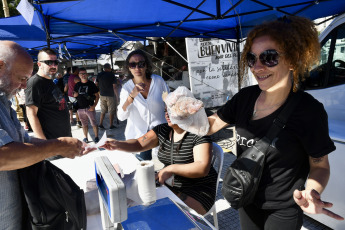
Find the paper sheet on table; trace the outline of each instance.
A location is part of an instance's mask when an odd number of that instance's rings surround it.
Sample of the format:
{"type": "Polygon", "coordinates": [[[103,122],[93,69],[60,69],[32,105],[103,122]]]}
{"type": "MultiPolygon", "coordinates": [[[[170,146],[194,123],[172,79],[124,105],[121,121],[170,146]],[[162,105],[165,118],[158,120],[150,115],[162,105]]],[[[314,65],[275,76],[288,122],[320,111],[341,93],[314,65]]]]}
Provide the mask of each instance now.
{"type": "Polygon", "coordinates": [[[97,148],[104,145],[106,143],[107,137],[106,133],[105,131],[102,137],[99,141],[98,143],[90,145],[87,146],[86,149],[95,148],[97,148]]]}
{"type": "Polygon", "coordinates": [[[132,153],[128,153],[120,151],[111,151],[105,150],[101,151],[97,150],[81,157],[77,157],[73,159],[65,158],[60,159],[52,161],[52,163],[60,168],[72,178],[78,185],[78,186],[86,191],[86,185],[88,180],[95,178],[95,166],[94,159],[97,157],[104,156],[108,157],[112,164],[117,163],[122,169],[125,176],[132,173],[136,170],[137,165],[139,161],[132,153]]]}

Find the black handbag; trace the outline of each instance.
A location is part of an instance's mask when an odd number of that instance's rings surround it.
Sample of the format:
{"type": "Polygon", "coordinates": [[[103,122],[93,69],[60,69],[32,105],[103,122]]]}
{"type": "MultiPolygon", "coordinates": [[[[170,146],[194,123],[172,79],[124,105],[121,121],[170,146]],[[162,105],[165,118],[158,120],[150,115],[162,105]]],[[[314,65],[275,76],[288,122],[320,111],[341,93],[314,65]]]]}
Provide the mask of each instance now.
{"type": "Polygon", "coordinates": [[[273,140],[283,128],[284,128],[288,118],[299,101],[301,93],[299,92],[293,93],[290,100],[274,121],[266,135],[258,141],[257,141],[253,147],[249,148],[240,155],[229,167],[225,175],[221,191],[223,196],[230,204],[232,208],[237,209],[253,203],[259,184],[263,170],[265,161],[265,154],[269,146],[273,140]]]}
{"type": "Polygon", "coordinates": [[[66,174],[59,168],[48,161],[45,160],[17,171],[21,182],[21,189],[23,193],[23,229],[42,230],[53,230],[57,229],[72,230],[86,230],[87,224],[87,219],[84,195],[83,190],[66,174]]]}

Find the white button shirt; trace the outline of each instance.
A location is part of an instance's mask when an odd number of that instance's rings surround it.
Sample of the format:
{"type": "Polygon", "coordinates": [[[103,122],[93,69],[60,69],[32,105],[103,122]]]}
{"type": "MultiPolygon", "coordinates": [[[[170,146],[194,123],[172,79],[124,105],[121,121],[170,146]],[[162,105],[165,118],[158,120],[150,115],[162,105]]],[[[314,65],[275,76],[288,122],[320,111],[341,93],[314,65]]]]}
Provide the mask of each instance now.
{"type": "Polygon", "coordinates": [[[128,106],[126,111],[122,110],[123,105],[132,91],[135,85],[133,81],[129,80],[124,84],[120,93],[120,103],[118,107],[117,118],[122,121],[127,119],[127,123],[125,131],[125,139],[136,139],[142,136],[149,130],[158,125],[166,122],[164,111],[165,105],[164,101],[162,99],[162,92],[168,92],[169,94],[169,89],[163,78],[157,75],[153,74],[151,76],[152,79],[148,95],[146,99],[139,93],[135,98],[133,102],[128,106]]]}

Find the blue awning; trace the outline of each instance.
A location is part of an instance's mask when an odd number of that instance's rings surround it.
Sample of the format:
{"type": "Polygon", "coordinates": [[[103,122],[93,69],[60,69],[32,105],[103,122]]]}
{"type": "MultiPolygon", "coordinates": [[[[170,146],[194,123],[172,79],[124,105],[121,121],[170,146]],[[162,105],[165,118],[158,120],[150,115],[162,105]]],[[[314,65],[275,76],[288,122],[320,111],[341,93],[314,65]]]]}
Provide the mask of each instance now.
{"type": "Polygon", "coordinates": [[[272,20],[287,15],[298,15],[307,17],[313,20],[322,17],[341,14],[345,12],[345,0],[258,0],[152,0],[146,1],[138,0],[35,0],[33,5],[36,9],[32,26],[28,25],[22,16],[0,19],[0,40],[15,40],[33,53],[49,43],[53,48],[57,48],[61,44],[65,45],[70,53],[76,57],[86,58],[88,53],[92,56],[112,51],[121,47],[125,41],[148,40],[152,37],[158,37],[164,40],[189,37],[236,39],[245,38],[249,29],[266,20],[272,20]]]}
{"type": "MultiPolygon", "coordinates": [[[[8,40],[15,41],[26,48],[33,58],[36,59],[38,51],[44,47],[47,47],[47,35],[39,19],[37,12],[35,12],[31,27],[22,16],[18,16],[0,19],[0,40],[8,40]]],[[[63,36],[64,38],[54,40],[50,42],[50,47],[59,51],[59,46],[66,55],[70,54],[73,59],[81,58],[86,59],[86,58],[93,59],[97,58],[101,54],[108,54],[118,49],[123,45],[124,41],[118,38],[113,38],[115,37],[108,38],[98,35],[90,35],[84,36],[72,37],[63,36]]]]}
{"type": "Polygon", "coordinates": [[[118,37],[127,41],[155,37],[171,38],[178,37],[197,37],[233,38],[245,37],[248,29],[266,20],[270,20],[287,15],[298,15],[307,17],[313,20],[322,17],[339,14],[345,12],[345,0],[320,0],[316,1],[304,0],[184,0],[151,0],[147,1],[137,0],[87,0],[50,3],[55,1],[40,0],[35,2],[35,8],[39,11],[47,26],[47,30],[54,40],[55,34],[64,34],[70,36],[76,36],[96,33],[107,38],[118,37]]]}

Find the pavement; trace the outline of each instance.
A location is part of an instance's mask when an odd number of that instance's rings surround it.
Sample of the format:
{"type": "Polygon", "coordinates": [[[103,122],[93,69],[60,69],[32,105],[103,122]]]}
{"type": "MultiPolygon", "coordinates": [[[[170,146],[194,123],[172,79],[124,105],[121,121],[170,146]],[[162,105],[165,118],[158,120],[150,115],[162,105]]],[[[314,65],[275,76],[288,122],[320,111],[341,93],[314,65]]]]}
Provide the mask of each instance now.
{"type": "MultiPolygon", "coordinates": [[[[227,201],[222,197],[221,193],[221,189],[222,183],[220,183],[219,186],[216,199],[216,208],[219,226],[219,229],[223,229],[240,230],[238,211],[230,207],[227,201]]],[[[224,158],[223,167],[221,173],[221,178],[225,178],[224,177],[226,170],[236,157],[233,153],[235,153],[236,149],[235,140],[233,134],[233,129],[230,127],[222,130],[211,136],[212,140],[218,144],[223,148],[224,152],[224,158]]],[[[118,125],[115,118],[114,124],[116,128],[111,130],[107,129],[110,127],[109,121],[108,114],[106,114],[103,125],[106,129],[99,129],[99,137],[101,138],[104,132],[107,132],[107,137],[114,138],[120,140],[125,140],[124,132],[126,125],[126,121],[119,121],[118,125]]],[[[302,230],[328,230],[331,229],[314,220],[307,216],[304,216],[304,221],[303,225],[302,230]]],[[[81,140],[84,138],[83,134],[82,129],[76,126],[72,126],[72,135],[77,138],[81,140]]],[[[88,137],[89,141],[94,140],[94,136],[93,131],[91,126],[89,126],[89,135],[88,137]]],[[[99,122],[100,110],[99,105],[96,109],[97,119],[99,122]]],[[[213,223],[213,217],[210,215],[205,218],[210,222],[213,223]]]]}

